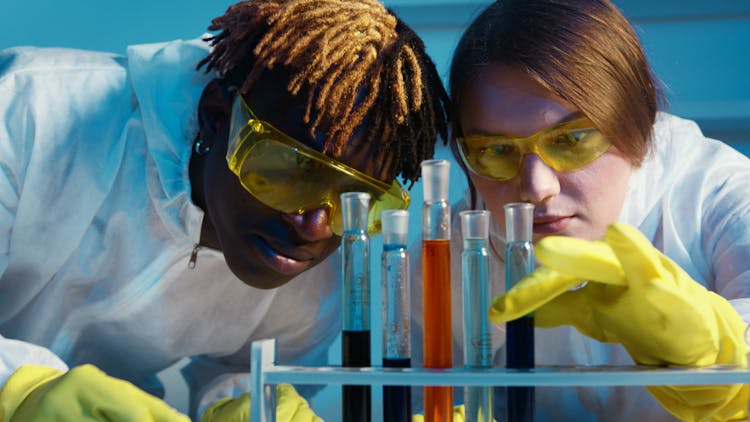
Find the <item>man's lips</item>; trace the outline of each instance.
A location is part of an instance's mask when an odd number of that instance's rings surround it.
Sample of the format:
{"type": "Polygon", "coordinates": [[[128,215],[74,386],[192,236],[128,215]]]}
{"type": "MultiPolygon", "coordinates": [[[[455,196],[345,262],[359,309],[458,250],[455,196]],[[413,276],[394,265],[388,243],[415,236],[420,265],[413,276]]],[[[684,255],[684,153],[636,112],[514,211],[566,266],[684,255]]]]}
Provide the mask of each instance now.
{"type": "Polygon", "coordinates": [[[534,217],[533,226],[533,232],[536,234],[542,234],[547,235],[561,232],[569,225],[572,220],[573,216],[551,215],[539,215],[534,217]]]}
{"type": "Polygon", "coordinates": [[[311,266],[314,262],[314,257],[310,254],[304,254],[297,250],[294,254],[276,246],[272,246],[269,242],[262,238],[256,237],[256,242],[261,252],[260,256],[267,265],[282,274],[291,275],[295,275],[300,273],[311,266]]]}

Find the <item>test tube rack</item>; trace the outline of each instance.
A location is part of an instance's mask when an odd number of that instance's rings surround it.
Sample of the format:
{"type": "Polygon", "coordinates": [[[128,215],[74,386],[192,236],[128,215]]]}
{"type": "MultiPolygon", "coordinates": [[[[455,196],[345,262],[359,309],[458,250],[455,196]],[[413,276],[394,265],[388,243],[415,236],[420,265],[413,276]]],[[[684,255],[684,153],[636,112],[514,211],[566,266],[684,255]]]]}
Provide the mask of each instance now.
{"type": "Polygon", "coordinates": [[[527,369],[498,368],[478,369],[451,368],[443,369],[415,368],[383,368],[379,367],[347,368],[336,366],[310,367],[275,365],[275,340],[269,339],[252,342],[250,369],[251,421],[275,422],[275,384],[344,385],[465,386],[546,386],[556,387],[577,386],[630,386],[750,384],[750,369],[731,366],[716,366],[696,368],[675,368],[640,366],[544,366],[527,369]]]}

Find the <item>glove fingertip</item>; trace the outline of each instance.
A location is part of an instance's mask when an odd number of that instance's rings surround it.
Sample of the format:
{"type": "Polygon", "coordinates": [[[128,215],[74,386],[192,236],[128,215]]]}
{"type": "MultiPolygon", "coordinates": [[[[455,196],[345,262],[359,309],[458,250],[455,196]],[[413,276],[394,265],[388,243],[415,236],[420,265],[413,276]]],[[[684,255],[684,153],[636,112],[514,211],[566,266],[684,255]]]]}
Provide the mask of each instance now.
{"type": "Polygon", "coordinates": [[[500,324],[506,322],[511,319],[513,319],[513,315],[509,313],[506,306],[507,298],[507,294],[498,295],[494,300],[490,308],[489,308],[487,316],[490,321],[496,324],[500,324]]]}
{"type": "Polygon", "coordinates": [[[503,317],[503,313],[500,311],[495,310],[494,307],[491,307],[488,312],[488,319],[492,322],[496,324],[500,324],[506,322],[506,321],[503,317]]]}
{"type": "Polygon", "coordinates": [[[614,249],[619,247],[638,248],[653,248],[653,246],[649,240],[636,228],[624,223],[614,223],[608,227],[605,235],[604,242],[614,249]]]}
{"type": "Polygon", "coordinates": [[[610,245],[621,265],[625,276],[631,286],[637,286],[650,280],[663,278],[665,274],[661,259],[664,255],[652,245],[650,241],[636,228],[623,223],[617,223],[608,227],[605,242],[610,245]]]}

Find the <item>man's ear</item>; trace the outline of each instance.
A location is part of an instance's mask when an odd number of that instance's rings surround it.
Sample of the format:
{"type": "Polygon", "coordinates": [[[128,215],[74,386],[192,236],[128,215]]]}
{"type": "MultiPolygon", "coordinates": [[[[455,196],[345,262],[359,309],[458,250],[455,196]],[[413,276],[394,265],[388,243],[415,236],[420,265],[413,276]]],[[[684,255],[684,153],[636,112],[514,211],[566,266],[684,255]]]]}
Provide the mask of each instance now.
{"type": "Polygon", "coordinates": [[[212,143],[222,129],[222,125],[228,125],[231,113],[233,96],[220,82],[214,79],[205,87],[200,99],[198,107],[198,119],[200,131],[199,137],[204,140],[212,143]]]}

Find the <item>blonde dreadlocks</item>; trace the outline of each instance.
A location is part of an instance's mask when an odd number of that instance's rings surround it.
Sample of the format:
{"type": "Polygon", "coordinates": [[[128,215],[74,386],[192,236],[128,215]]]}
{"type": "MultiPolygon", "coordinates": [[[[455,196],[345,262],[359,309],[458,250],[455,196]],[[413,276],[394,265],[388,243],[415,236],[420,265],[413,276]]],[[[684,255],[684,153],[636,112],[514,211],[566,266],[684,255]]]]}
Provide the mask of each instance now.
{"type": "Polygon", "coordinates": [[[426,53],[422,42],[412,30],[375,0],[250,0],[231,6],[224,15],[213,20],[209,30],[222,32],[207,39],[214,48],[198,65],[198,69],[206,64],[206,71],[216,70],[220,78],[239,87],[240,93],[246,93],[264,70],[280,65],[292,71],[287,89],[291,94],[307,93],[307,105],[304,118],[312,138],[318,130],[326,130],[327,136],[322,151],[338,156],[355,130],[364,123],[365,138],[378,143],[377,151],[392,152],[388,174],[391,179],[399,175],[413,183],[419,176],[419,163],[424,159],[432,157],[437,136],[446,139],[447,96],[433,63],[426,53]]]}

